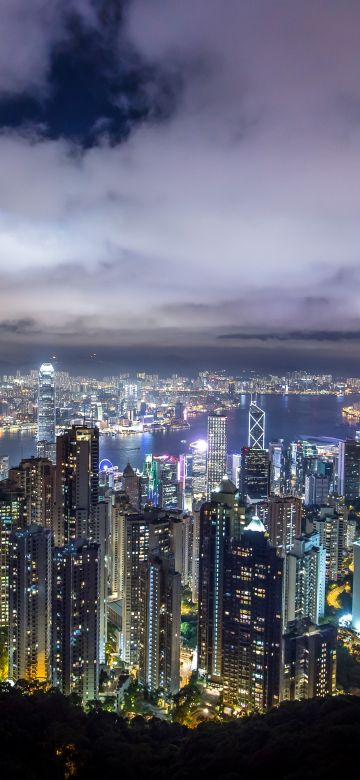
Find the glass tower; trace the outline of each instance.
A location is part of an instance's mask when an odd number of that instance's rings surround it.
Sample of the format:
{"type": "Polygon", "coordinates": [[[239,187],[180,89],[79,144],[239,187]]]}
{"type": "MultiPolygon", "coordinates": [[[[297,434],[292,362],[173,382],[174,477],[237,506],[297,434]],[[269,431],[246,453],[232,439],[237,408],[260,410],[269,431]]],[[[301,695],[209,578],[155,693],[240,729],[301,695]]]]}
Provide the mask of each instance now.
{"type": "Polygon", "coordinates": [[[40,368],[39,373],[38,398],[38,430],[37,435],[38,447],[43,448],[45,442],[50,445],[54,445],[51,451],[48,451],[48,456],[52,455],[51,459],[54,463],[55,457],[55,439],[56,435],[55,430],[56,421],[55,400],[55,370],[51,363],[43,363],[40,368]]]}
{"type": "Polygon", "coordinates": [[[211,413],[208,417],[208,449],[207,472],[207,496],[210,501],[212,493],[218,488],[221,481],[226,474],[227,458],[227,417],[223,414],[211,413]]]}

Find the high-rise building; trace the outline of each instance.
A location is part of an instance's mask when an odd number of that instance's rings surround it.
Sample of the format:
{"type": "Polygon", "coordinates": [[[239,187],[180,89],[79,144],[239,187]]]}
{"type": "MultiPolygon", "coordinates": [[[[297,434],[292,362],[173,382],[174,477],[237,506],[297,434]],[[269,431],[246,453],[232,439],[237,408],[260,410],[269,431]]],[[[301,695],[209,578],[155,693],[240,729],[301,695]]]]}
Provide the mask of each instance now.
{"type": "Polygon", "coordinates": [[[122,483],[122,487],[129,499],[129,502],[134,510],[139,511],[140,507],[140,476],[134,471],[129,462],[123,472],[122,483]]]}
{"type": "Polygon", "coordinates": [[[61,546],[79,538],[94,539],[93,527],[96,508],[99,497],[99,429],[82,426],[74,426],[57,437],[56,482],[56,510],[54,524],[55,545],[61,546]]]}
{"type": "Polygon", "coordinates": [[[259,514],[269,534],[269,540],[271,545],[276,547],[280,555],[284,557],[286,553],[290,551],[293,545],[295,538],[301,534],[301,528],[302,506],[300,498],[292,496],[272,496],[258,507],[259,514]]]}
{"type": "Polygon", "coordinates": [[[99,676],[100,628],[99,594],[100,590],[100,569],[99,562],[100,548],[98,544],[81,539],[72,542],[64,547],[53,549],[53,611],[52,669],[53,683],[66,695],[77,693],[83,702],[96,699],[98,695],[99,676]]]}
{"type": "Polygon", "coordinates": [[[306,506],[320,506],[327,503],[330,489],[330,482],[328,476],[315,473],[313,474],[307,474],[305,477],[305,498],[304,502],[306,506]]]}
{"type": "Polygon", "coordinates": [[[199,670],[207,675],[215,682],[220,682],[222,677],[222,639],[224,580],[224,559],[226,542],[232,536],[239,536],[245,519],[243,509],[236,500],[237,493],[236,488],[229,480],[225,479],[220,483],[217,491],[213,492],[211,501],[203,503],[200,510],[199,547],[198,604],[198,662],[199,670]]]}
{"type": "Polygon", "coordinates": [[[353,581],[352,604],[352,627],[356,632],[360,633],[360,539],[358,539],[353,543],[354,565],[353,581]]]}
{"type": "Polygon", "coordinates": [[[207,452],[208,448],[206,440],[198,440],[190,444],[190,450],[192,454],[191,479],[191,485],[192,495],[194,500],[201,500],[206,497],[207,489],[207,452]]]}
{"type": "Polygon", "coordinates": [[[11,534],[9,552],[9,677],[14,681],[22,679],[51,683],[51,530],[40,525],[30,525],[11,534]]]}
{"type": "Polygon", "coordinates": [[[139,664],[140,616],[141,605],[140,584],[140,566],[147,560],[149,549],[149,521],[143,514],[124,515],[119,521],[124,524],[120,533],[123,546],[123,574],[120,575],[120,579],[123,583],[122,643],[122,656],[125,663],[133,666],[139,664]]]}
{"type": "Polygon", "coordinates": [[[13,531],[19,530],[25,526],[27,521],[25,496],[23,491],[19,488],[10,480],[4,480],[0,482],[0,627],[6,627],[9,623],[9,603],[8,599],[9,577],[9,546],[10,536],[13,531]]]}
{"type": "Polygon", "coordinates": [[[214,413],[208,415],[208,447],[207,470],[207,496],[209,500],[213,492],[218,486],[221,481],[226,474],[227,458],[227,415],[214,413]]]}
{"type": "Polygon", "coordinates": [[[241,487],[240,491],[243,501],[250,504],[266,500],[268,498],[270,489],[270,468],[268,452],[264,449],[243,447],[241,453],[241,468],[240,481],[241,487]]]}
{"type": "Polygon", "coordinates": [[[312,522],[314,530],[319,534],[320,544],[326,551],[326,583],[338,580],[340,576],[342,548],[343,526],[343,516],[337,512],[335,507],[326,505],[319,508],[319,512],[315,515],[312,522]]]}
{"type": "Polygon", "coordinates": [[[263,450],[265,449],[265,411],[259,407],[256,402],[251,401],[249,409],[249,420],[248,443],[248,448],[263,450]]]}
{"type": "Polygon", "coordinates": [[[180,666],[181,580],[180,574],[175,571],[174,557],[170,554],[160,555],[153,553],[140,566],[140,620],[139,643],[139,680],[152,691],[162,689],[168,694],[174,695],[179,691],[180,683],[180,666]]]}
{"type": "MultiPolygon", "coordinates": [[[[53,456],[50,458],[54,463],[55,459],[56,423],[55,386],[55,370],[51,363],[44,363],[40,366],[38,381],[38,421],[37,440],[40,448],[43,448],[45,442],[52,447],[51,451],[53,456]]],[[[38,455],[43,456],[42,452],[38,455]]]]}
{"type": "Polygon", "coordinates": [[[354,440],[340,441],[339,448],[338,475],[338,493],[344,497],[347,504],[353,504],[356,500],[360,498],[360,441],[354,440]]]}
{"type": "Polygon", "coordinates": [[[313,623],[318,624],[324,615],[325,605],[325,587],[326,553],[320,542],[319,534],[315,532],[310,534],[305,534],[295,540],[292,549],[287,553],[285,563],[283,624],[285,627],[290,622],[301,619],[310,619],[313,623]]]}
{"type": "Polygon", "coordinates": [[[276,549],[270,546],[262,520],[255,514],[239,540],[228,542],[225,563],[225,572],[222,658],[223,678],[223,698],[225,707],[261,712],[266,711],[279,702],[282,595],[283,560],[276,554],[276,549]]]}
{"type": "Polygon", "coordinates": [[[270,473],[270,490],[272,494],[280,495],[284,492],[285,486],[285,464],[284,443],[284,439],[279,439],[281,440],[270,442],[269,445],[270,473]]]}
{"type": "Polygon", "coordinates": [[[281,701],[312,699],[318,697],[331,696],[336,694],[336,656],[337,634],[336,627],[330,624],[314,625],[309,619],[290,622],[283,638],[281,672],[281,701]]]}
{"type": "Polygon", "coordinates": [[[27,522],[30,525],[41,525],[44,527],[52,528],[53,524],[54,506],[55,500],[55,467],[50,460],[41,458],[33,458],[23,459],[17,467],[10,469],[9,474],[10,479],[24,492],[26,504],[27,522]]]}

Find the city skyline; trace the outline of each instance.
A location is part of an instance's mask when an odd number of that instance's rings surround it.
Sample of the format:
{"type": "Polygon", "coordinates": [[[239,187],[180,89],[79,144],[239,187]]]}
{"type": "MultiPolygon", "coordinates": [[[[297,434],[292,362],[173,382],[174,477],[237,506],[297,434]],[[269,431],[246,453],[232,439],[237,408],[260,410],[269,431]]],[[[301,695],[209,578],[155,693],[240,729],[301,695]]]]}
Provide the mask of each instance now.
{"type": "Polygon", "coordinates": [[[347,371],[359,356],[358,267],[359,224],[358,125],[360,98],[357,37],[360,9],[355,1],[341,6],[334,0],[314,4],[306,0],[299,7],[279,0],[246,4],[237,0],[182,2],[131,0],[122,6],[114,1],[74,0],[44,5],[41,0],[3,2],[0,65],[0,160],[2,168],[0,241],[2,302],[0,327],[1,367],[50,360],[58,351],[63,366],[97,366],[138,363],[194,367],[210,361],[215,366],[321,367],[347,371]]]}

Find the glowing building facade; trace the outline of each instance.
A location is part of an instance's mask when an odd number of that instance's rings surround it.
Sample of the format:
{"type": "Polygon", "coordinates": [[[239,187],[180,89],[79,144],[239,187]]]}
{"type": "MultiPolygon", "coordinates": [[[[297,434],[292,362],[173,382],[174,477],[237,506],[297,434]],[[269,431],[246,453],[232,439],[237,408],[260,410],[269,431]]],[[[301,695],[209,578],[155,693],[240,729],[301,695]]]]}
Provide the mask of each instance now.
{"type": "Polygon", "coordinates": [[[55,370],[51,363],[43,363],[40,368],[38,382],[38,422],[37,439],[40,450],[38,453],[41,457],[44,453],[44,444],[48,445],[47,452],[48,457],[52,454],[51,460],[55,462],[56,421],[55,390],[55,370]]]}

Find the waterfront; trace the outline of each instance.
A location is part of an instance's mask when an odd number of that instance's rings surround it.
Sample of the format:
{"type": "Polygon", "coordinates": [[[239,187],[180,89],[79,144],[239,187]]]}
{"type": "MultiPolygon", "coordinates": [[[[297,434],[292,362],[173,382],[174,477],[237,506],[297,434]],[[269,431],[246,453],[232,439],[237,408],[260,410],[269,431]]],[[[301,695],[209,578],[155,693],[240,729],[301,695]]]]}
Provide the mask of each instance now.
{"type": "MultiPolygon", "coordinates": [[[[342,408],[345,404],[345,399],[334,395],[308,396],[291,395],[287,396],[265,395],[257,399],[266,412],[266,443],[277,438],[282,438],[287,442],[298,438],[315,437],[332,437],[339,438],[354,437],[357,425],[342,415],[342,408]]],[[[189,442],[206,437],[207,425],[207,414],[202,414],[190,420],[190,429],[174,431],[138,434],[132,436],[100,437],[100,458],[107,458],[122,470],[129,460],[134,467],[141,468],[146,453],[178,455],[188,450],[189,442]]],[[[0,455],[9,455],[11,465],[17,465],[21,458],[36,454],[36,442],[32,433],[13,433],[5,430],[0,436],[0,455]]],[[[240,407],[229,410],[229,452],[238,452],[243,445],[247,443],[247,428],[249,396],[242,396],[240,407]]],[[[360,403],[360,395],[347,396],[346,404],[360,403]]]]}

